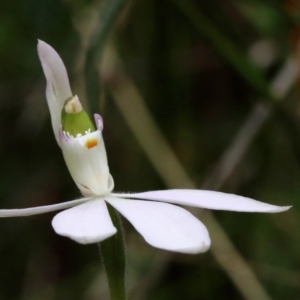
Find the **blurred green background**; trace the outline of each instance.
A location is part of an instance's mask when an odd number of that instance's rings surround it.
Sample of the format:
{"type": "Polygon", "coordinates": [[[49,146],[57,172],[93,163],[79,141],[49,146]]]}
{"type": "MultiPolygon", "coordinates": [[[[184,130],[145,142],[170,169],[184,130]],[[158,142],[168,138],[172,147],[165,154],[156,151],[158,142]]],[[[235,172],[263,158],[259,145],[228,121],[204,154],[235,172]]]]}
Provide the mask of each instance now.
{"type": "MultiPolygon", "coordinates": [[[[73,90],[95,112],[99,112],[104,117],[105,127],[104,133],[110,169],[115,181],[116,191],[139,191],[190,187],[173,164],[169,165],[164,158],[172,155],[161,146],[167,142],[190,178],[198,188],[219,189],[279,205],[293,205],[293,209],[285,213],[273,215],[214,212],[216,218],[249,267],[253,270],[264,291],[259,298],[241,292],[244,287],[255,288],[235,263],[234,252],[228,262],[243,280],[241,285],[233,282],[225,269],[216,260],[217,250],[198,255],[171,254],[148,246],[125,219],[128,261],[127,280],[129,299],[186,299],[300,299],[300,237],[299,233],[300,185],[300,119],[299,84],[295,79],[283,96],[270,89],[274,78],[280,73],[287,60],[294,56],[293,62],[283,80],[289,77],[299,61],[300,5],[298,1],[252,0],[203,1],[181,0],[107,1],[53,0],[3,0],[0,7],[0,153],[2,160],[0,171],[0,208],[17,208],[52,204],[81,197],[68,172],[54,138],[45,97],[45,81],[36,50],[37,39],[41,39],[53,46],[62,57],[68,70],[73,90]],[[145,114],[154,121],[163,139],[157,139],[139,112],[136,103],[146,106],[145,114]],[[236,140],[241,147],[221,165],[220,160],[224,153],[236,145],[236,140]],[[119,62],[115,64],[104,55],[104,45],[109,45],[108,55],[118,56],[119,62]],[[140,133],[130,130],[129,121],[135,122],[140,133]],[[160,164],[161,171],[154,161],[160,158],[167,164],[160,164]],[[97,78],[98,65],[105,70],[97,78]],[[233,169],[221,180],[220,173],[233,169]]],[[[53,213],[25,218],[0,219],[0,299],[88,299],[109,299],[107,284],[96,245],[83,246],[55,234],[51,226],[53,213]]],[[[204,218],[212,237],[213,246],[222,243],[204,218]]]]}

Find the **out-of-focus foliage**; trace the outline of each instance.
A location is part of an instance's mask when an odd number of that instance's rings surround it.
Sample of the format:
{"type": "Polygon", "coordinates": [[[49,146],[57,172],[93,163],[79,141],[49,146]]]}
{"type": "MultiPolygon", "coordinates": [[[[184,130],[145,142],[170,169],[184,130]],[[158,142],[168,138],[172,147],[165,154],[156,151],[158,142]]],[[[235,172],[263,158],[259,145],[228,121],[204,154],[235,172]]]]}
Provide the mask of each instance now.
{"type": "MultiPolygon", "coordinates": [[[[257,74],[263,78],[258,85],[266,89],[286,59],[292,55],[299,55],[296,45],[299,37],[299,4],[290,0],[235,1],[146,0],[128,2],[117,20],[112,32],[113,40],[127,72],[133,80],[160,129],[191,177],[200,187],[227,148],[257,101],[271,102],[254,82],[258,82],[257,74]],[[270,38],[277,58],[264,71],[249,58],[248,52],[256,42],[270,38]],[[201,15],[213,27],[197,26],[201,15]],[[193,16],[186,11],[184,5],[192,5],[193,16]]],[[[61,55],[69,72],[73,89],[84,101],[83,78],[83,57],[93,24],[103,5],[110,1],[3,0],[0,11],[0,151],[2,164],[0,170],[0,208],[12,208],[45,205],[73,199],[80,196],[67,170],[53,135],[45,98],[45,81],[36,51],[37,38],[51,44],[61,55]]],[[[294,205],[293,211],[276,215],[242,214],[216,211],[215,215],[233,242],[251,267],[272,299],[298,299],[300,292],[300,238],[299,234],[300,186],[300,162],[299,85],[279,107],[275,107],[273,113],[251,144],[235,172],[228,179],[221,189],[279,205],[294,205]]],[[[108,299],[106,282],[96,245],[83,246],[54,234],[50,223],[54,213],[26,218],[0,219],[0,299],[88,299],[108,299]]],[[[148,285],[147,299],[242,299],[241,295],[210,253],[192,256],[176,254],[165,268],[158,268],[164,264],[165,252],[149,247],[124,220],[128,249],[128,291],[148,285]]],[[[125,122],[112,97],[107,93],[104,101],[99,101],[99,112],[104,116],[105,128],[104,134],[110,167],[118,191],[139,191],[167,188],[125,122]]]]}

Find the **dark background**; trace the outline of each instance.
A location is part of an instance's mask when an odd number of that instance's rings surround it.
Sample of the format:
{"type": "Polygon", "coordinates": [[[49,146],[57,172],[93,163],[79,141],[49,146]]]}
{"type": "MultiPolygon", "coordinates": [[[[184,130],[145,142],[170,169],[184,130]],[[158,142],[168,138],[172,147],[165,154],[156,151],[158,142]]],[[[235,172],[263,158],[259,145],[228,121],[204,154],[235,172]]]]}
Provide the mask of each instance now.
{"type": "MultiPolygon", "coordinates": [[[[297,49],[300,8],[296,1],[250,0],[222,1],[162,0],[127,1],[104,40],[117,52],[123,65],[115,68],[112,76],[103,74],[99,81],[101,96],[95,101],[86,96],[85,87],[86,72],[84,67],[91,36],[97,36],[101,12],[116,1],[3,0],[0,5],[0,208],[18,208],[52,204],[78,198],[80,194],[70,176],[54,138],[45,97],[45,80],[36,51],[37,38],[53,46],[62,57],[68,70],[73,91],[84,102],[102,115],[105,123],[104,135],[110,168],[117,191],[139,191],[189,187],[174,166],[161,166],[169,175],[169,183],[152,161],[169,153],[162,150],[161,143],[167,142],[192,181],[200,189],[206,181],[208,188],[235,193],[278,205],[294,205],[291,211],[274,215],[215,212],[214,215],[257,278],[268,296],[259,299],[300,299],[300,238],[299,233],[300,167],[299,86],[297,82],[281,101],[275,101],[269,92],[270,84],[290,56],[298,57],[297,49]],[[250,130],[264,119],[235,168],[223,182],[219,182],[218,171],[211,176],[225,151],[232,146],[236,135],[255,110],[256,105],[266,105],[270,111],[268,118],[260,117],[251,122],[250,130]],[[147,106],[146,114],[153,119],[164,140],[160,143],[147,130],[144,117],[135,112],[136,106],[132,100],[147,106]],[[124,116],[126,112],[118,107],[114,90],[122,103],[126,103],[127,113],[146,134],[138,136],[131,130],[124,116]],[[268,51],[260,48],[257,55],[264,64],[275,55],[267,67],[261,67],[250,58],[249,51],[259,42],[268,42],[268,51]],[[148,155],[144,143],[150,143],[155,151],[148,155]],[[126,94],[126,87],[135,88],[138,94],[126,94]]],[[[108,299],[107,284],[96,245],[83,246],[55,234],[51,226],[54,213],[24,218],[0,219],[0,299],[88,299],[108,299]]],[[[240,291],[244,287],[233,282],[225,269],[217,261],[215,251],[197,255],[170,254],[150,247],[125,220],[128,262],[127,277],[129,299],[246,299],[240,291]]],[[[94,48],[99,52],[95,62],[111,64],[102,54],[100,45],[94,48]]],[[[213,245],[222,242],[203,219],[211,233],[213,245]]],[[[248,129],[237,139],[242,143],[250,134],[248,129]]],[[[233,272],[239,272],[239,266],[235,267],[235,255],[231,253],[233,272]]],[[[246,275],[242,285],[252,288],[246,275]]],[[[225,168],[234,164],[231,158],[225,168]]]]}

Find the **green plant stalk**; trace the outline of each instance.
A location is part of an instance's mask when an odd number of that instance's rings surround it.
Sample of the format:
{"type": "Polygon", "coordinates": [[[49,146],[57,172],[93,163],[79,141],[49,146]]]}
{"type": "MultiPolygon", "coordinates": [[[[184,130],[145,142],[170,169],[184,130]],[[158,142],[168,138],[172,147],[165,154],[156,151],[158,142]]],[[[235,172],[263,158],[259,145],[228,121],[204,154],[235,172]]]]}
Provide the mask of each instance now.
{"type": "Polygon", "coordinates": [[[85,68],[84,70],[85,74],[85,78],[86,94],[89,101],[91,111],[98,111],[98,106],[100,98],[100,79],[99,75],[98,68],[106,41],[117,18],[127,0],[109,0],[104,3],[104,7],[100,14],[98,23],[95,31],[91,38],[88,49],[86,55],[85,68]]]}
{"type": "Polygon", "coordinates": [[[103,263],[105,269],[109,287],[110,292],[111,300],[126,300],[125,278],[126,264],[126,255],[125,248],[124,231],[122,225],[120,216],[115,209],[108,205],[108,209],[113,223],[117,230],[117,233],[108,239],[104,241],[99,244],[100,249],[103,263]]]}
{"type": "Polygon", "coordinates": [[[264,74],[256,65],[251,62],[248,58],[232,41],[222,34],[216,26],[199,10],[199,8],[188,0],[171,0],[186,16],[202,36],[206,38],[211,43],[215,50],[219,52],[247,81],[253,87],[263,96],[264,96],[269,100],[275,101],[274,97],[271,94],[269,88],[269,83],[264,74]]]}

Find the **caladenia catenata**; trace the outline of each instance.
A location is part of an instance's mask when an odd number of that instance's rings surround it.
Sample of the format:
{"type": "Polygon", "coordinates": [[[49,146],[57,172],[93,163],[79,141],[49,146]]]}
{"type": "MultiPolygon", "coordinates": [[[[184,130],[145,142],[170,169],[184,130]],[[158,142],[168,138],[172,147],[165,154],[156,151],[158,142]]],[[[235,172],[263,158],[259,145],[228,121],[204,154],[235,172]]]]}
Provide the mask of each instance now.
{"type": "Polygon", "coordinates": [[[85,111],[78,97],[72,94],[66,69],[61,59],[54,49],[44,42],[38,41],[38,53],[47,82],[46,95],[51,117],[54,134],[71,175],[83,197],[76,200],[45,206],[21,209],[10,209],[0,210],[0,217],[18,217],[44,213],[57,210],[64,210],[56,215],[51,222],[56,233],[68,237],[81,244],[102,243],[102,255],[108,276],[112,299],[125,299],[124,277],[125,273],[125,257],[123,231],[117,211],[129,221],[150,245],[165,250],[191,254],[195,254],[207,251],[211,243],[208,231],[204,224],[189,212],[177,205],[187,205],[204,209],[223,210],[242,212],[253,212],[274,213],[288,210],[290,206],[277,206],[265,203],[241,196],[214,191],[181,189],[153,191],[138,193],[119,193],[113,192],[114,186],[113,176],[110,174],[102,132],[104,127],[102,117],[95,113],[93,122],[85,111]]]}

